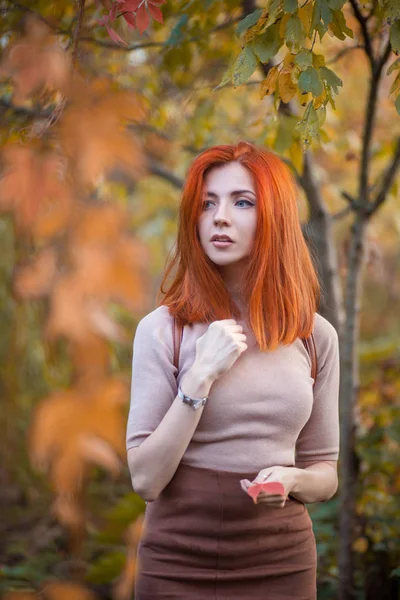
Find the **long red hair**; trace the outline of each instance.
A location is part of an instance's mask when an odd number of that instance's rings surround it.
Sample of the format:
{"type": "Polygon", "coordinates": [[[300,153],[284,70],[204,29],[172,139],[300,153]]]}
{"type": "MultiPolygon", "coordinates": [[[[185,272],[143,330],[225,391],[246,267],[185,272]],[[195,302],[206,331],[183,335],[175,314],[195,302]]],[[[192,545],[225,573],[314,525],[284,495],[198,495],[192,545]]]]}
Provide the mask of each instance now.
{"type": "Polygon", "coordinates": [[[284,162],[273,153],[241,140],[237,145],[218,145],[204,151],[194,159],[188,171],[180,202],[178,232],[172,258],[167,257],[167,266],[157,296],[157,306],[167,305],[171,314],[182,324],[197,322],[210,323],[217,319],[240,318],[240,312],[232,298],[217,267],[205,253],[200,243],[197,227],[204,200],[204,177],[210,169],[234,161],[238,162],[248,169],[253,178],[257,200],[257,223],[254,244],[243,277],[241,291],[247,303],[249,315],[249,323],[261,350],[273,350],[279,344],[291,344],[297,337],[306,338],[311,334],[314,323],[314,316],[320,301],[320,287],[316,271],[301,229],[297,203],[297,190],[293,177],[284,162]],[[169,275],[176,266],[176,270],[172,283],[164,290],[169,275]]]}

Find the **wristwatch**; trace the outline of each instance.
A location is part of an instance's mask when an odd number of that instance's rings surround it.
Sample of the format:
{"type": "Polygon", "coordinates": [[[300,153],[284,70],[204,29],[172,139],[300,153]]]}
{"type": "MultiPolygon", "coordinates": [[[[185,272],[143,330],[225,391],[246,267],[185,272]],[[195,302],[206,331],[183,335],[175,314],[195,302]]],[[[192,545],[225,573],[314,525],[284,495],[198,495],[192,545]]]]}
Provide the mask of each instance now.
{"type": "Polygon", "coordinates": [[[207,401],[208,397],[200,398],[192,398],[184,394],[179,385],[178,390],[178,395],[182,400],[185,403],[189,405],[195,410],[205,405],[206,401],[207,401]]]}

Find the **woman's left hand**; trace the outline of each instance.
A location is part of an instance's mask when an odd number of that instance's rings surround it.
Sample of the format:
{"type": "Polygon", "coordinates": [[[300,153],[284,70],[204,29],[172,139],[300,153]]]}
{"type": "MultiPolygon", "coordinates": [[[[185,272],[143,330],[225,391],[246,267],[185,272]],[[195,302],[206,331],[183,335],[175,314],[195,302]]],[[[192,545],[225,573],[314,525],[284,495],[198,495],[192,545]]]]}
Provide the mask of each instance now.
{"type": "Polygon", "coordinates": [[[247,493],[248,487],[253,483],[280,482],[283,486],[285,491],[285,495],[272,495],[262,491],[257,495],[256,503],[264,503],[273,507],[284,507],[288,496],[293,489],[295,482],[295,473],[296,469],[293,467],[273,466],[261,470],[255,479],[251,482],[247,479],[239,480],[243,491],[247,493]]]}

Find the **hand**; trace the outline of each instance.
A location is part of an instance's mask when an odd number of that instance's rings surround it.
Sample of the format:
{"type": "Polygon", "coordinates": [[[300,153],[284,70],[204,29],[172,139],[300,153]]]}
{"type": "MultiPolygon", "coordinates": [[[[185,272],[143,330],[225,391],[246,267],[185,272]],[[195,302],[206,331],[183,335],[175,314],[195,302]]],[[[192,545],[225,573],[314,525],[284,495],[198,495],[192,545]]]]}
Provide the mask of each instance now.
{"type": "Polygon", "coordinates": [[[230,369],[239,356],[247,349],[246,336],[243,332],[243,327],[237,323],[234,319],[225,319],[212,322],[203,336],[198,338],[196,342],[196,353],[195,364],[199,366],[202,371],[208,373],[212,379],[216,379],[230,369]]]}
{"type": "Polygon", "coordinates": [[[253,481],[251,482],[247,479],[239,480],[243,491],[247,493],[248,487],[253,483],[278,482],[282,484],[285,491],[285,495],[272,495],[262,491],[257,495],[256,503],[263,503],[272,507],[284,507],[288,496],[293,489],[295,484],[296,476],[295,474],[296,470],[294,467],[274,466],[261,470],[253,481]]]}

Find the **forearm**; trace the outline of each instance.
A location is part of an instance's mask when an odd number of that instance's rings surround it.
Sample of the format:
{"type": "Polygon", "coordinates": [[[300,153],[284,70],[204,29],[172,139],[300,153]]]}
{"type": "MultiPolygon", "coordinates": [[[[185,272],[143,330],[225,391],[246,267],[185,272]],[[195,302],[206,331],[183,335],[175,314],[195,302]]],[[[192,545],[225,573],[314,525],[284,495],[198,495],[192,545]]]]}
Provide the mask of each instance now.
{"type": "Polygon", "coordinates": [[[297,468],[293,467],[293,485],[290,492],[290,495],[304,503],[313,503],[326,501],[333,497],[337,490],[338,485],[337,472],[331,465],[320,462],[311,466],[303,468],[297,468]]]}
{"type": "MultiPolygon", "coordinates": [[[[128,463],[133,487],[137,493],[146,500],[151,501],[155,500],[172,478],[190,442],[200,420],[204,407],[195,410],[176,396],[170,408],[154,432],[138,447],[128,450],[128,463]]],[[[194,364],[181,381],[182,391],[189,396],[198,398],[208,396],[213,380],[199,365],[194,364]]]]}

